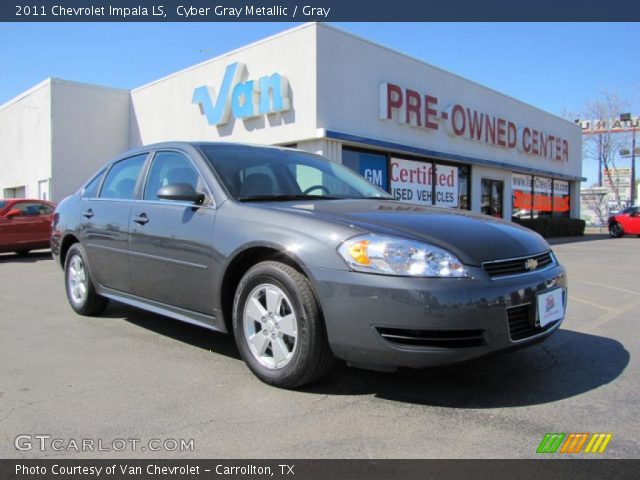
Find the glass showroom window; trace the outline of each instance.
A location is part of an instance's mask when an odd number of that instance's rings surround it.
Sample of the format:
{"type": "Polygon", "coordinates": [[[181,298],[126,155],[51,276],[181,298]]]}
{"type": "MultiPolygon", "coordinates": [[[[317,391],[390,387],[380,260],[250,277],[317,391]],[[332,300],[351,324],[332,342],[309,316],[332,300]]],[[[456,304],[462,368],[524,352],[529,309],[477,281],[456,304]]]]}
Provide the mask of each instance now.
{"type": "Polygon", "coordinates": [[[553,180],[553,217],[570,217],[570,202],[569,181],[553,180]]]}
{"type": "Polygon", "coordinates": [[[435,185],[435,200],[434,204],[438,206],[457,208],[459,205],[459,176],[458,167],[447,165],[436,164],[435,168],[433,185],[435,185]]]}
{"type": "Polygon", "coordinates": [[[458,166],[443,164],[435,164],[430,161],[421,161],[391,157],[389,170],[390,192],[395,199],[410,203],[425,205],[433,205],[454,208],[468,208],[469,166],[458,166]]]}
{"type": "Polygon", "coordinates": [[[387,159],[386,155],[375,152],[363,151],[346,148],[342,148],[342,164],[356,172],[367,179],[371,183],[385,190],[388,190],[388,182],[387,159]]]}
{"type": "Polygon", "coordinates": [[[552,179],[543,177],[534,177],[534,191],[533,214],[533,218],[542,217],[550,217],[552,212],[552,185],[553,187],[552,179]]]}
{"type": "Polygon", "coordinates": [[[515,174],[512,174],[512,219],[516,219],[531,218],[533,203],[533,177],[529,175],[515,174]]]}

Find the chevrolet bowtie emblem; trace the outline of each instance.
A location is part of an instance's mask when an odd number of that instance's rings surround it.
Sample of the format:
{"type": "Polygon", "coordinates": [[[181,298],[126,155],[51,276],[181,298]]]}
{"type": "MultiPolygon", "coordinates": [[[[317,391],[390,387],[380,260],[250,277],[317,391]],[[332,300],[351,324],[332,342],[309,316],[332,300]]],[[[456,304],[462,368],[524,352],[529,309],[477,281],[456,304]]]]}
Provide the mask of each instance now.
{"type": "Polygon", "coordinates": [[[530,258],[526,260],[525,264],[525,268],[528,270],[535,270],[538,266],[538,262],[537,260],[533,258],[530,258]]]}

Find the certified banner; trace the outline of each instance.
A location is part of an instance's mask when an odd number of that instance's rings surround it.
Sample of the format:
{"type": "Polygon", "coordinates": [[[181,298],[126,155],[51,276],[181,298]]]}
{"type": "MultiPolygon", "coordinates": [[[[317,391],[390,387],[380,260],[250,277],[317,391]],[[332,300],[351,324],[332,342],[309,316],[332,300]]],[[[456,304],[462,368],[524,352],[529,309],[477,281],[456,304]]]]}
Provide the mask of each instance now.
{"type": "Polygon", "coordinates": [[[435,165],[435,170],[432,163],[395,158],[391,158],[390,167],[391,180],[390,184],[392,196],[396,199],[415,204],[454,207],[458,207],[458,168],[454,166],[442,165],[435,165]],[[434,199],[434,183],[435,185],[435,202],[434,199]]]}

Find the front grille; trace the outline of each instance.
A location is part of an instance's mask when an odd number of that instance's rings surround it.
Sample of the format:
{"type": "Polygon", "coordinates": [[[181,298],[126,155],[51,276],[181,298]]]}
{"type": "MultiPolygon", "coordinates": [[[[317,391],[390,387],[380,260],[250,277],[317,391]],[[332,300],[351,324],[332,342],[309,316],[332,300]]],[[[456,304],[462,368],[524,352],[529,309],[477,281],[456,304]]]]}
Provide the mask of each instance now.
{"type": "Polygon", "coordinates": [[[509,327],[510,336],[513,341],[516,341],[525,339],[546,331],[555,325],[558,321],[545,325],[544,327],[536,326],[535,309],[532,304],[518,306],[509,308],[506,310],[509,327]]]}
{"type": "Polygon", "coordinates": [[[536,255],[514,259],[503,260],[487,262],[483,263],[484,270],[492,277],[498,277],[516,275],[526,273],[543,269],[555,263],[554,259],[550,251],[536,255]]]}
{"type": "Polygon", "coordinates": [[[392,343],[408,346],[455,348],[477,347],[486,345],[484,337],[484,330],[421,330],[390,328],[377,327],[377,330],[381,337],[392,343]]]}

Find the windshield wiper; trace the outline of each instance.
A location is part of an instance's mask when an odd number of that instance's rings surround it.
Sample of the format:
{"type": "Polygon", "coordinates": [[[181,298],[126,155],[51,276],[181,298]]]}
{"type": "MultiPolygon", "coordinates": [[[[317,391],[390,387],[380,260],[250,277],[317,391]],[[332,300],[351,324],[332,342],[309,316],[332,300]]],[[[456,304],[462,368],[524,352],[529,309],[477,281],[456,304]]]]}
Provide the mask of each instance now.
{"type": "Polygon", "coordinates": [[[237,200],[244,202],[261,201],[280,201],[303,200],[332,200],[341,198],[342,197],[328,196],[314,196],[298,194],[289,195],[283,194],[276,194],[272,195],[250,195],[238,197],[237,200]]]}

